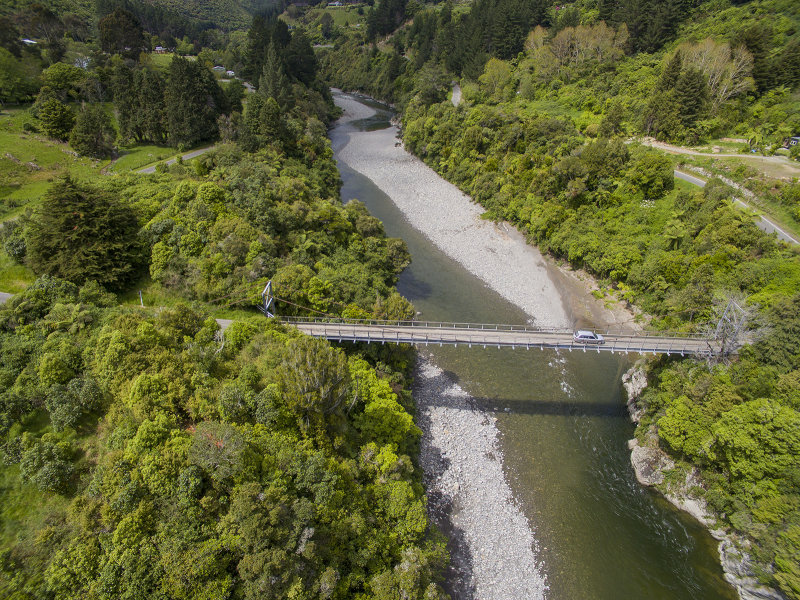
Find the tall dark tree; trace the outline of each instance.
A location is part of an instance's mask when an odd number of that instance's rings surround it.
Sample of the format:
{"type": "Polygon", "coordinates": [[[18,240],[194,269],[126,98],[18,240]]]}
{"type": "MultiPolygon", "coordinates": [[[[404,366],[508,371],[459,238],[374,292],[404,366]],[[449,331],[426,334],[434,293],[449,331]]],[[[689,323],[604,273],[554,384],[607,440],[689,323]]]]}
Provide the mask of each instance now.
{"type": "Polygon", "coordinates": [[[703,117],[707,110],[709,97],[708,86],[703,73],[696,68],[690,67],[683,71],[675,86],[675,97],[678,104],[681,122],[686,129],[693,127],[697,120],[703,117]]]}
{"type": "Polygon", "coordinates": [[[283,62],[275,46],[274,42],[270,42],[262,72],[258,82],[258,90],[260,94],[266,98],[272,98],[281,106],[286,106],[290,97],[289,83],[285,73],[283,62]]]}
{"type": "Polygon", "coordinates": [[[122,8],[117,8],[110,14],[99,21],[98,26],[100,43],[103,50],[112,54],[119,54],[132,58],[137,58],[141,52],[145,49],[145,45],[142,28],[137,18],[129,11],[122,8]]]}
{"type": "Polygon", "coordinates": [[[140,140],[161,143],[167,140],[168,126],[164,99],[165,95],[165,84],[164,79],[157,70],[141,69],[134,75],[134,86],[137,96],[138,109],[135,121],[135,130],[140,140]]]}
{"type": "Polygon", "coordinates": [[[793,89],[800,86],[800,38],[796,37],[786,45],[777,59],[776,64],[776,71],[780,84],[793,89]]]}
{"type": "Polygon", "coordinates": [[[4,16],[0,16],[0,47],[4,48],[17,58],[21,57],[23,46],[22,42],[20,41],[21,35],[19,31],[9,19],[4,16]]]}
{"type": "Polygon", "coordinates": [[[75,121],[75,125],[70,134],[69,141],[70,146],[82,155],[100,158],[110,156],[113,150],[115,132],[110,118],[101,105],[97,104],[87,104],[79,113],[75,121]]]}
{"type": "Polygon", "coordinates": [[[67,175],[53,184],[31,219],[26,236],[28,265],[38,274],[46,273],[79,284],[93,280],[112,290],[122,289],[135,279],[142,261],[142,248],[138,236],[139,226],[134,212],[96,188],[78,184],[67,175]]]}
{"type": "Polygon", "coordinates": [[[286,60],[287,72],[289,76],[298,80],[306,85],[310,85],[315,80],[317,69],[317,60],[309,40],[303,31],[298,29],[293,32],[288,46],[286,50],[286,60]]]}
{"type": "Polygon", "coordinates": [[[734,43],[744,45],[751,54],[753,58],[752,76],[756,84],[757,89],[762,92],[773,86],[775,76],[770,59],[770,53],[772,46],[772,32],[770,27],[762,21],[749,27],[743,31],[735,38],[734,43]]]}
{"type": "Polygon", "coordinates": [[[682,68],[682,58],[680,50],[677,50],[672,56],[663,68],[657,87],[657,91],[665,91],[674,89],[680,76],[682,68]]]}
{"type": "Polygon", "coordinates": [[[189,146],[201,141],[214,138],[218,134],[217,119],[219,115],[227,112],[226,99],[223,92],[210,71],[197,61],[191,61],[181,58],[174,58],[170,65],[165,91],[166,116],[169,134],[169,142],[174,146],[189,146]]]}

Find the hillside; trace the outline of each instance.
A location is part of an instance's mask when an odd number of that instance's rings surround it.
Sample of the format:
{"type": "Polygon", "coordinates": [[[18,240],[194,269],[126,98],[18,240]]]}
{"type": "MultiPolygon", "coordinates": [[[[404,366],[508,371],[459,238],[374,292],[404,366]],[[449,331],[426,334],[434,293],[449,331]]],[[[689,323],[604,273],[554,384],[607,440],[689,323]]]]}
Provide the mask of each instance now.
{"type": "Polygon", "coordinates": [[[694,331],[712,330],[729,300],[735,299],[749,318],[749,342],[737,358],[710,366],[687,360],[651,360],[646,365],[649,387],[639,403],[643,413],[636,439],[652,453],[669,455],[676,467],[666,472],[662,492],[696,497],[754,561],[749,574],[791,598],[800,598],[799,488],[795,463],[800,444],[797,307],[800,300],[800,254],[763,233],[732,202],[738,192],[713,176],[718,175],[754,192],[758,202],[780,216],[794,231],[800,224],[800,182],[775,179],[735,156],[737,152],[773,156],[791,169],[800,147],[783,148],[789,137],[800,134],[800,4],[785,0],[682,2],[577,2],[555,6],[528,5],[528,12],[515,12],[513,0],[485,0],[474,3],[468,13],[456,13],[449,3],[427,9],[388,0],[368,15],[377,28],[338,37],[334,49],[321,51],[324,70],[332,84],[392,101],[401,108],[404,146],[482,205],[488,218],[511,221],[538,247],[596,276],[608,297],[635,304],[652,316],[650,327],[694,331]],[[707,157],[675,158],[636,142],[643,137],[706,150],[707,157]],[[710,181],[702,191],[675,181],[672,170],[685,160],[703,168],[710,181]],[[452,81],[460,83],[461,101],[450,101],[452,81]],[[697,469],[700,483],[686,487],[687,475],[697,469]],[[397,29],[385,15],[402,17],[397,29]]]}

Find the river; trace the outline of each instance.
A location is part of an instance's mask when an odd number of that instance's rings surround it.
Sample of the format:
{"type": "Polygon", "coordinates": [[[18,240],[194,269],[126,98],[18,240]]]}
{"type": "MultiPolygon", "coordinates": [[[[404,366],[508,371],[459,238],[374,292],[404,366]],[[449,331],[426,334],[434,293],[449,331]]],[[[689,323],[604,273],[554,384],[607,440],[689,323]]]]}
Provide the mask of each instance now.
{"type": "MultiPolygon", "coordinates": [[[[724,580],[716,543],[700,524],[636,482],[627,443],[635,431],[627,416],[619,377],[630,365],[630,358],[595,352],[558,353],[554,351],[437,347],[428,349],[432,361],[472,397],[480,408],[496,418],[501,437],[505,476],[535,535],[538,559],[548,587],[547,599],[734,600],[737,594],[724,580]]],[[[383,106],[360,99],[378,112],[373,117],[333,127],[331,138],[343,181],[342,200],[359,199],[384,223],[388,235],[405,239],[414,261],[399,278],[398,290],[413,302],[423,319],[472,322],[527,323],[529,316],[445,254],[411,225],[389,196],[340,158],[350,130],[377,131],[388,127],[391,112],[383,106]]]]}

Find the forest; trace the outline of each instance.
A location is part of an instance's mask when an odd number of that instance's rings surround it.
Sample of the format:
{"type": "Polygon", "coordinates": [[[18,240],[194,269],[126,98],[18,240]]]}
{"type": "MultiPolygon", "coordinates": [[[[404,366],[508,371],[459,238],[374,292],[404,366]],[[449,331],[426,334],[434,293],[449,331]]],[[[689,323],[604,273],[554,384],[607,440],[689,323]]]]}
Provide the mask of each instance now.
{"type": "MultiPolygon", "coordinates": [[[[522,11],[510,0],[478,0],[465,11],[461,5],[412,6],[413,17],[396,29],[380,28],[341,37],[319,57],[324,71],[335,86],[362,91],[394,103],[402,112],[403,145],[484,207],[484,218],[513,222],[537,247],[599,279],[606,295],[635,305],[649,315],[649,328],[712,333],[729,299],[741,303],[750,320],[746,343],[737,358],[709,365],[692,360],[652,359],[647,362],[648,387],[641,401],[645,416],[636,431],[640,444],[655,444],[674,458],[677,467],[667,474],[663,488],[680,490],[688,472],[696,468],[703,484],[687,491],[706,502],[721,526],[734,533],[753,558],[759,579],[791,598],[800,598],[800,475],[796,459],[800,446],[800,333],[797,316],[800,305],[800,257],[797,250],[760,231],[749,216],[731,205],[737,190],[713,176],[701,191],[675,182],[676,160],[635,140],[645,137],[681,145],[724,144],[723,138],[740,139],[732,150],[798,160],[800,149],[781,147],[800,131],[800,16],[797,4],[780,0],[741,2],[576,2],[565,5],[526,4],[522,11]],[[461,99],[457,106],[449,100],[454,81],[460,85],[461,99]]],[[[741,165],[716,172],[732,183],[757,188],[795,231],[800,223],[800,182],[760,177],[741,165]]]]}
{"type": "Polygon", "coordinates": [[[604,294],[647,312],[649,328],[706,333],[732,298],[749,313],[748,343],[735,358],[712,365],[679,359],[650,359],[638,439],[656,444],[677,461],[664,486],[678,485],[696,468],[703,484],[693,490],[753,555],[760,581],[800,599],[800,415],[800,255],[764,232],[730,202],[738,191],[714,175],[760,193],[793,232],[800,228],[800,183],[756,174],[751,167],[697,159],[712,174],[701,192],[674,180],[676,161],[636,139],[722,148],[797,160],[800,145],[784,149],[785,140],[800,135],[800,8],[790,0],[582,0],[567,4],[490,0],[465,3],[380,0],[352,11],[361,21],[334,20],[330,12],[274,4],[101,2],[3,3],[0,9],[0,140],[0,288],[17,294],[0,308],[0,593],[7,598],[440,598],[447,559],[443,538],[427,521],[409,382],[410,348],[338,347],[303,337],[238,307],[256,304],[266,281],[272,279],[282,314],[330,314],[348,317],[411,318],[415,310],[393,287],[411,257],[357,201],[341,205],[340,181],[325,130],[336,114],[327,86],[361,91],[394,104],[401,113],[404,146],[483,205],[487,219],[512,221],[539,248],[599,279],[604,294]],[[162,160],[206,144],[214,147],[190,162],[162,160]],[[238,319],[223,333],[215,318],[232,314],[238,319]],[[462,102],[450,102],[454,81],[460,86],[462,102]],[[144,287],[148,308],[130,297],[144,287]],[[155,163],[154,175],[134,172],[155,163]]]}
{"type": "Polygon", "coordinates": [[[0,52],[21,74],[4,87],[4,101],[29,101],[1,116],[9,152],[2,160],[1,281],[19,286],[0,311],[0,596],[11,599],[124,598],[445,598],[440,583],[448,560],[443,537],[429,525],[417,454],[420,434],[409,389],[411,349],[352,345],[340,348],[271,322],[251,308],[270,279],[283,312],[408,319],[414,309],[393,287],[410,258],[403,241],[386,237],[382,225],[357,201],[341,204],[339,178],[325,129],[335,111],[307,38],[273,19],[258,17],[241,45],[256,90],[247,94],[239,81],[219,82],[206,60],[173,56],[159,62],[145,52],[149,42],[137,15],[124,8],[99,18],[92,58],[79,66],[10,36],[0,52]],[[155,149],[168,153],[214,142],[214,148],[191,162],[159,163],[153,175],[114,169],[115,161],[155,149]],[[124,300],[137,287],[155,295],[158,308],[124,300]],[[215,316],[237,316],[224,333],[215,316]],[[18,159],[36,147],[32,166],[18,159]]]}

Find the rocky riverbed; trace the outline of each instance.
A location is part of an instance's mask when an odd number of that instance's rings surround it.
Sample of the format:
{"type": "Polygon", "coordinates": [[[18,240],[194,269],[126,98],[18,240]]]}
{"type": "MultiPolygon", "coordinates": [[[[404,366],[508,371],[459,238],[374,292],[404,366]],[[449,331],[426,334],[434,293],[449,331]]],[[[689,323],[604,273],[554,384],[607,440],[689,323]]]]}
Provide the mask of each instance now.
{"type": "MultiPolygon", "coordinates": [[[[418,410],[418,424],[423,432],[420,461],[424,471],[431,518],[448,536],[452,559],[448,582],[449,591],[459,600],[503,600],[513,598],[544,599],[547,587],[533,528],[522,512],[506,479],[496,417],[479,409],[469,395],[423,353],[419,354],[413,391],[418,410]]],[[[401,147],[395,127],[366,133],[340,126],[345,123],[369,118],[375,111],[350,97],[336,94],[335,101],[345,111],[332,138],[340,160],[372,181],[395,202],[411,225],[431,240],[437,247],[511,302],[523,308],[530,320],[540,326],[569,327],[571,322],[545,259],[515,229],[480,219],[482,209],[459,190],[401,147]]]]}

